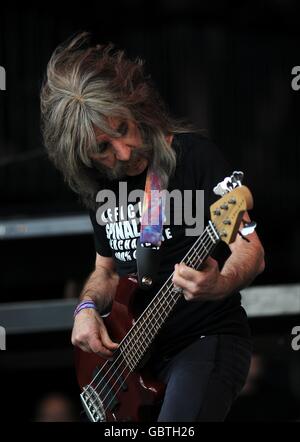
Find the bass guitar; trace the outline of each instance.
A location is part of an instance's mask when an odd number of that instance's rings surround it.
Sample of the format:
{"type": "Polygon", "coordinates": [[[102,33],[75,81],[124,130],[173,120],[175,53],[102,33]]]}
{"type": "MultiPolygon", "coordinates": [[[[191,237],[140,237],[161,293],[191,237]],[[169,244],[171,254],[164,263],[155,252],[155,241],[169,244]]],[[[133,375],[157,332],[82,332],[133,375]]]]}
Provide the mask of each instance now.
{"type": "MultiPolygon", "coordinates": [[[[147,365],[139,370],[140,364],[182,294],[181,290],[174,286],[171,274],[164,284],[140,316],[135,318],[133,306],[134,297],[138,287],[137,279],[131,276],[121,277],[110,314],[104,320],[109,334],[115,342],[119,342],[119,347],[114,353],[112,360],[105,360],[96,354],[84,352],[76,347],[76,369],[79,384],[82,390],[81,397],[85,412],[90,420],[94,422],[114,421],[141,421],[149,419],[149,408],[156,404],[162,399],[165,388],[164,384],[153,379],[147,369],[147,365]]],[[[252,196],[248,188],[241,185],[242,172],[234,172],[231,177],[227,178],[216,186],[213,191],[222,198],[210,206],[211,219],[201,235],[195,242],[181,262],[195,269],[199,269],[201,265],[220,241],[224,241],[228,244],[234,241],[237,233],[244,235],[254,230],[256,223],[245,224],[245,231],[238,232],[245,211],[252,208],[253,204],[252,196]]]]}

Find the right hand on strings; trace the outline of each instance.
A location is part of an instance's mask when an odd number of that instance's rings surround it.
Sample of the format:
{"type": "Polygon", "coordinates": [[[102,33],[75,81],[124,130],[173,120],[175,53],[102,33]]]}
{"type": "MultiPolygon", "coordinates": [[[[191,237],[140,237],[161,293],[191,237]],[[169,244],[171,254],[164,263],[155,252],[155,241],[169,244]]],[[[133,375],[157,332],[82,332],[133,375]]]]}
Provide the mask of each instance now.
{"type": "Polygon", "coordinates": [[[103,320],[95,309],[83,309],[75,317],[71,340],[73,345],[78,347],[85,352],[95,353],[106,359],[111,359],[113,355],[113,351],[117,349],[119,345],[111,340],[109,336],[103,320]]]}

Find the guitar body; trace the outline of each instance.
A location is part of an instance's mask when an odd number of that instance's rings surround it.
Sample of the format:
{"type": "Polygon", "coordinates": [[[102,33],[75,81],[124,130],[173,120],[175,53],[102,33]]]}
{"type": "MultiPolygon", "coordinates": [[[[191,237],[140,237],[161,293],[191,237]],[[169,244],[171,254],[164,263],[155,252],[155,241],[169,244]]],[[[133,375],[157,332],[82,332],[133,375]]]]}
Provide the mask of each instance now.
{"type": "MultiPolygon", "coordinates": [[[[103,402],[105,409],[105,421],[153,421],[159,401],[163,396],[165,385],[152,378],[149,372],[146,368],[132,372],[122,364],[118,369],[112,368],[113,362],[121,358],[117,353],[114,356],[114,361],[110,362],[93,353],[88,353],[76,348],[75,351],[75,362],[78,382],[81,389],[90,384],[99,371],[99,374],[92,384],[103,402]]],[[[121,342],[124,337],[132,327],[136,318],[134,316],[133,300],[137,290],[137,281],[128,277],[124,277],[120,279],[110,315],[104,319],[109,335],[114,342],[121,342]]],[[[119,366],[116,362],[114,366],[119,366]]]]}

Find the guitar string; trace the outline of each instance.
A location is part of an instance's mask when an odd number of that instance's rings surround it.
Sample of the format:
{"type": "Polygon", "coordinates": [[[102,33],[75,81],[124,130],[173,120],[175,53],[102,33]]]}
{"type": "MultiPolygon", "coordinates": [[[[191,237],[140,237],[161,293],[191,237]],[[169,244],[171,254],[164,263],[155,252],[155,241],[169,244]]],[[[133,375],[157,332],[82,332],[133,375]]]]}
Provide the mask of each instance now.
{"type": "MultiPolygon", "coordinates": [[[[200,247],[203,246],[205,250],[203,250],[204,254],[207,253],[206,245],[207,240],[211,240],[211,236],[214,232],[209,232],[210,225],[209,224],[203,233],[194,244],[192,253],[188,252],[181,262],[189,260],[188,264],[192,263],[195,258],[202,260],[203,256],[199,256],[199,245],[196,243],[200,242],[200,247]],[[206,239],[203,243],[201,239],[206,239]],[[201,238],[205,236],[206,238],[201,238]]],[[[119,358],[123,356],[120,351],[120,354],[109,369],[111,371],[115,369],[114,373],[113,373],[108,381],[106,381],[106,384],[114,377],[123,362],[128,365],[128,362],[122,358],[122,360],[118,367],[114,367],[117,363],[119,358]]],[[[107,361],[103,366],[98,372],[88,386],[90,386],[97,378],[108,363],[107,361]]],[[[94,388],[96,392],[101,382],[104,382],[105,377],[107,377],[107,371],[94,388]]],[[[125,370],[131,367],[125,367],[114,383],[112,387],[114,387],[119,380],[122,376],[125,370]]],[[[160,293],[167,284],[173,275],[173,273],[168,279],[160,290],[160,293]]],[[[111,389],[103,399],[103,403],[111,392],[113,388],[111,389]]],[[[127,348],[132,343],[133,339],[129,340],[127,343],[127,348]]],[[[102,390],[98,393],[101,394],[105,390],[105,385],[102,390]]],[[[136,355],[137,351],[132,358],[131,356],[131,363],[136,355]]],[[[216,244],[212,243],[210,249],[216,244]]],[[[126,380],[130,373],[125,377],[125,381],[126,380]]],[[[127,335],[123,338],[122,342],[124,341],[127,335]]],[[[120,390],[121,387],[119,387],[116,393],[120,390]]],[[[92,405],[94,405],[95,401],[92,401],[92,405]]],[[[111,400],[107,406],[107,407],[111,404],[111,400]]],[[[171,294],[174,290],[174,286],[171,292],[171,294]]],[[[91,393],[89,399],[90,399],[92,395],[91,393]]],[[[171,309],[175,306],[173,305],[171,309]]],[[[137,321],[135,325],[139,322],[137,321]]]]}
{"type": "MultiPolygon", "coordinates": [[[[113,390],[114,387],[122,376],[128,367],[125,367],[114,383],[111,387],[109,391],[103,399],[102,401],[104,406],[105,404],[103,403],[113,390]]],[[[104,411],[106,412],[110,405],[114,399],[114,396],[106,406],[105,406],[104,411]]],[[[115,371],[113,375],[111,375],[110,379],[107,381],[105,383],[107,385],[115,374],[120,366],[122,365],[120,363],[119,366],[115,371]]],[[[122,387],[123,386],[119,386],[115,392],[115,396],[119,392],[122,387]]],[[[131,372],[130,372],[125,376],[124,381],[125,382],[131,372]]],[[[102,378],[95,389],[97,390],[98,387],[102,380],[104,382],[104,378],[102,378]]],[[[105,388],[105,385],[102,390],[98,393],[101,395],[105,388]]],[[[214,245],[213,243],[211,246],[211,250],[214,246],[214,245]]],[[[176,295],[179,292],[175,292],[176,295]]],[[[174,290],[173,288],[172,292],[174,290]]],[[[175,303],[176,304],[177,300],[175,303]]]]}
{"type": "MultiPolygon", "coordinates": [[[[152,302],[156,301],[155,300],[158,296],[163,290],[167,284],[168,282],[169,284],[172,275],[171,275],[161,288],[155,297],[147,307],[144,313],[148,310],[150,309],[152,302]]],[[[121,346],[123,342],[127,337],[130,332],[130,329],[129,331],[123,339],[119,346],[121,346]]],[[[96,376],[97,377],[99,373],[91,380],[91,383],[89,385],[96,380],[96,376]]],[[[135,323],[135,327],[139,325],[138,324],[140,318],[138,318],[138,319],[135,323]]],[[[195,243],[199,240],[199,237],[195,243]]]]}
{"type": "MultiPolygon", "coordinates": [[[[107,398],[113,390],[116,384],[123,375],[127,368],[128,369],[130,368],[126,366],[125,367],[119,375],[114,383],[106,395],[102,400],[102,402],[104,406],[105,413],[114,399],[114,395],[108,404],[106,406],[105,402],[107,398]]],[[[105,383],[103,390],[99,392],[99,394],[103,394],[102,393],[112,378],[118,370],[120,368],[121,364],[119,364],[119,366],[111,376],[111,378],[107,381],[105,383]]],[[[97,390],[100,383],[105,381],[105,377],[103,377],[100,381],[95,389],[98,394],[97,390]]],[[[119,392],[122,387],[122,384],[115,392],[115,396],[119,392]]],[[[122,383],[126,381],[126,380],[130,374],[130,369],[129,372],[122,383]]],[[[174,299],[174,290],[172,290],[173,294],[173,301],[174,299]]],[[[213,244],[212,243],[211,248],[215,245],[213,244]]],[[[176,304],[177,300],[176,300],[174,305],[176,304]]],[[[107,373],[104,375],[107,376],[107,373]]],[[[93,401],[94,405],[95,401],[93,401]]],[[[126,362],[124,361],[123,361],[121,362],[126,362]]]]}
{"type": "MultiPolygon", "coordinates": [[[[199,240],[208,233],[209,235],[209,232],[203,231],[205,235],[201,235],[201,237],[196,241],[194,245],[194,249],[191,255],[192,256],[188,256],[190,251],[188,252],[182,261],[184,261],[187,256],[190,261],[194,260],[195,255],[199,258],[198,251],[196,245],[199,240]]],[[[97,390],[102,380],[104,383],[105,376],[108,376],[106,372],[95,387],[94,389],[97,390]]],[[[115,374],[121,365],[121,363],[126,362],[127,361],[122,360],[122,361],[111,376],[111,378],[105,383],[107,384],[115,374]]],[[[118,377],[113,386],[113,388],[123,374],[127,367],[125,367],[122,372],[118,377]]],[[[102,399],[103,403],[112,390],[112,388],[111,388],[107,395],[102,399]]],[[[115,365],[120,357],[124,355],[120,354],[116,360],[113,365],[115,365]]],[[[96,379],[96,377],[100,375],[100,370],[89,385],[96,379]]],[[[208,252],[207,251],[205,247],[205,243],[199,243],[205,248],[204,252],[208,252]]],[[[171,279],[172,274],[168,279],[164,285],[165,286],[167,282],[171,279]]],[[[103,390],[98,393],[101,395],[105,388],[106,387],[104,386],[103,390]]],[[[207,226],[206,230],[208,230],[210,226],[207,226]]],[[[126,376],[125,380],[126,380],[130,373],[126,376]]],[[[95,401],[92,401],[92,405],[94,405],[95,401]]],[[[211,249],[214,245],[215,244],[211,244],[211,249]]],[[[207,239],[211,239],[208,235],[207,239]]],[[[120,390],[120,386],[119,388],[116,393],[120,390]]],[[[200,260],[203,258],[201,255],[200,260]]],[[[102,367],[103,369],[104,367],[107,363],[102,367]]],[[[112,367],[110,367],[110,370],[112,370],[112,367]]],[[[109,406],[111,402],[111,400],[108,405],[109,406]]],[[[91,398],[91,394],[90,396],[89,400],[91,398]]],[[[173,287],[172,292],[174,289],[173,287]]]]}
{"type": "MultiPolygon", "coordinates": [[[[104,406],[104,411],[106,412],[109,407],[111,403],[114,399],[114,395],[108,404],[106,406],[105,402],[110,393],[112,392],[114,387],[119,380],[123,375],[125,371],[128,367],[125,366],[125,367],[119,375],[114,383],[111,387],[107,394],[102,400],[102,402],[104,406]]],[[[116,371],[112,374],[110,379],[107,381],[106,382],[104,376],[100,381],[95,389],[97,392],[97,389],[100,383],[105,381],[105,384],[103,390],[98,393],[101,394],[102,394],[107,385],[115,374],[121,365],[122,364],[120,364],[116,371]]],[[[115,395],[119,392],[119,391],[121,387],[120,387],[116,390],[115,395]]],[[[130,374],[130,371],[125,378],[125,382],[126,380],[130,374]]],[[[95,402],[96,401],[93,401],[93,405],[95,402]]],[[[107,377],[107,372],[106,375],[107,377]]]]}
{"type": "MultiPolygon", "coordinates": [[[[201,236],[201,237],[198,238],[193,247],[193,252],[189,258],[190,250],[188,252],[185,256],[182,261],[189,259],[193,259],[192,256],[198,253],[196,251],[198,246],[195,245],[199,242],[200,242],[200,246],[204,246],[205,242],[202,243],[201,240],[208,232],[206,232],[209,226],[207,226],[207,227],[201,236]]],[[[122,352],[114,362],[113,365],[116,365],[119,359],[122,357],[122,359],[118,367],[115,368],[115,370],[108,381],[106,381],[106,385],[110,381],[112,377],[116,374],[122,363],[126,362],[123,358],[122,352]]],[[[97,391],[98,388],[102,381],[103,384],[105,382],[104,381],[107,376],[107,372],[112,371],[113,367],[113,366],[108,369],[108,370],[103,376],[98,383],[93,389],[97,391]]],[[[93,381],[100,375],[101,371],[105,368],[108,363],[107,361],[98,372],[94,378],[89,385],[90,387],[93,381]]],[[[165,283],[155,298],[157,298],[157,297],[162,290],[170,281],[173,274],[172,274],[165,283]]],[[[112,385],[114,386],[115,384],[123,374],[127,367],[125,367],[121,373],[122,374],[118,376],[117,381],[112,385]]],[[[112,388],[104,398],[102,401],[104,403],[105,400],[108,395],[111,392],[112,388]]],[[[101,395],[106,387],[105,383],[103,388],[99,393],[101,395]]],[[[91,401],[92,402],[91,406],[95,404],[96,399],[91,401]]],[[[92,394],[92,392],[88,398],[88,400],[91,399],[92,394]]],[[[130,344],[133,339],[129,340],[128,344],[130,344]]],[[[124,337],[122,342],[124,341],[126,337],[124,337]]],[[[124,379],[126,380],[129,375],[128,373],[128,376],[124,379]]],[[[209,239],[209,236],[207,236],[207,239],[209,239]]],[[[146,310],[147,310],[150,305],[149,303],[149,305],[146,310]]],[[[110,400],[109,404],[109,406],[111,402],[110,400]]]]}
{"type": "MultiPolygon", "coordinates": [[[[149,304],[143,313],[143,314],[152,307],[152,305],[161,293],[167,284],[171,282],[171,277],[173,276],[173,272],[161,288],[157,294],[149,304]]],[[[129,331],[123,339],[119,345],[119,349],[127,337],[130,332],[130,329],[129,331]]],[[[90,386],[96,379],[100,372],[98,372],[92,380],[88,386],[90,386]]],[[[202,237],[206,232],[204,231],[200,238],[198,238],[193,247],[195,248],[196,245],[202,237]]],[[[133,326],[138,327],[141,318],[138,318],[138,319],[133,326]]],[[[190,251],[185,255],[185,256],[182,261],[184,261],[189,253],[190,251]]],[[[117,358],[116,361],[114,362],[117,362],[117,358]]],[[[129,343],[128,341],[127,345],[129,343]]],[[[120,354],[119,358],[121,356],[120,354]]]]}
{"type": "MultiPolygon", "coordinates": [[[[195,254],[199,259],[198,251],[199,247],[196,247],[197,242],[204,236],[205,236],[207,232],[209,235],[209,232],[203,231],[204,235],[200,235],[202,236],[195,242],[193,249],[194,249],[190,256],[188,256],[190,251],[188,252],[182,261],[183,261],[187,258],[191,261],[195,258],[195,254]]],[[[104,374],[104,375],[97,384],[94,389],[97,390],[101,382],[102,380],[103,382],[106,375],[107,377],[107,373],[104,374]]],[[[126,362],[126,361],[122,360],[122,361],[111,376],[111,378],[106,382],[108,383],[115,374],[121,365],[121,363],[126,362]]],[[[99,370],[99,371],[89,385],[90,386],[95,379],[100,375],[101,370],[99,370]]],[[[114,386],[126,369],[127,367],[124,368],[122,372],[117,379],[117,381],[112,385],[114,386]]],[[[205,248],[204,252],[208,252],[207,251],[205,247],[205,243],[200,243],[200,247],[201,245],[205,248]]],[[[124,355],[120,354],[116,360],[113,365],[115,365],[120,357],[124,355]]],[[[162,288],[167,284],[171,278],[172,274],[168,279],[162,288]]],[[[112,388],[104,398],[103,397],[103,402],[105,400],[112,389],[112,388]]],[[[102,391],[98,392],[101,394],[105,388],[105,386],[102,391]]],[[[206,230],[208,230],[210,226],[207,226],[206,230]]],[[[211,248],[215,245],[213,244],[212,243],[211,248]]],[[[92,401],[93,406],[95,401],[92,401]]],[[[104,364],[103,368],[108,362],[104,364]]],[[[200,260],[203,258],[201,255],[200,260]]],[[[207,239],[212,239],[208,237],[207,237],[207,239]]],[[[110,367],[110,370],[112,370],[112,367],[110,367]]],[[[127,344],[128,344],[132,342],[128,342],[127,344]]],[[[120,388],[116,391],[118,392],[120,388]]],[[[91,394],[90,396],[89,400],[91,398],[91,394]]],[[[174,289],[173,287],[172,292],[174,289]]],[[[126,378],[127,379],[128,375],[126,378]]]]}

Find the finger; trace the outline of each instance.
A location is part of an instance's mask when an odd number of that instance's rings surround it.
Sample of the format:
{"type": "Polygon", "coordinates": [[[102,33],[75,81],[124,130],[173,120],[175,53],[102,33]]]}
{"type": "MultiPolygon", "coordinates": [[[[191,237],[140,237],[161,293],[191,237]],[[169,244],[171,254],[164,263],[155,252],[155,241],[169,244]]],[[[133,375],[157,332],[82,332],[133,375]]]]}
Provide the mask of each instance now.
{"type": "Polygon", "coordinates": [[[204,262],[201,267],[200,271],[205,272],[207,272],[214,269],[218,266],[218,262],[216,260],[209,256],[204,262]]]}
{"type": "Polygon", "coordinates": [[[113,360],[113,354],[112,352],[108,350],[103,347],[102,346],[102,350],[96,353],[96,354],[105,359],[112,360],[113,360]]]}
{"type": "Polygon", "coordinates": [[[183,290],[183,295],[186,301],[193,301],[197,300],[197,297],[194,297],[196,296],[186,290],[184,292],[183,290]]]}
{"type": "Polygon", "coordinates": [[[89,339],[89,343],[88,344],[92,352],[100,355],[106,358],[110,358],[114,355],[113,354],[110,350],[106,348],[98,337],[94,336],[93,336],[89,339]]]}
{"type": "Polygon", "coordinates": [[[118,348],[119,344],[112,341],[107,332],[105,325],[100,324],[100,334],[102,343],[107,349],[114,350],[117,348],[118,348]]]}
{"type": "Polygon", "coordinates": [[[181,277],[190,281],[196,282],[196,281],[198,278],[198,271],[189,267],[184,263],[180,263],[175,265],[175,274],[176,274],[181,277]]]}
{"type": "Polygon", "coordinates": [[[83,351],[88,353],[92,353],[92,351],[88,345],[84,343],[80,342],[76,343],[78,344],[74,344],[83,351]]]}
{"type": "Polygon", "coordinates": [[[86,339],[82,336],[77,335],[73,330],[73,332],[71,338],[71,342],[74,347],[78,347],[79,348],[83,351],[87,352],[91,352],[91,350],[87,344],[87,343],[86,339]]]}
{"type": "Polygon", "coordinates": [[[195,287],[195,283],[192,281],[186,279],[181,276],[177,273],[176,275],[175,273],[172,280],[175,285],[183,289],[184,290],[192,292],[195,287]]]}

